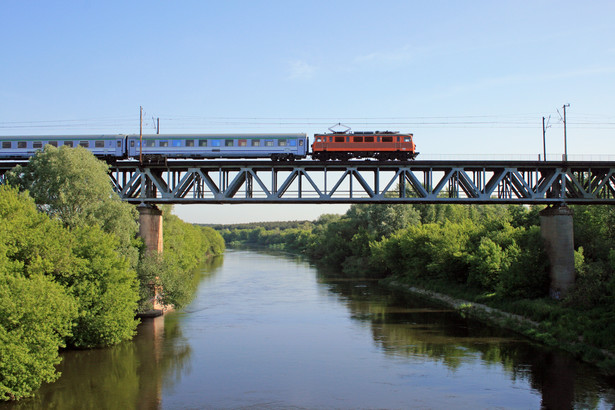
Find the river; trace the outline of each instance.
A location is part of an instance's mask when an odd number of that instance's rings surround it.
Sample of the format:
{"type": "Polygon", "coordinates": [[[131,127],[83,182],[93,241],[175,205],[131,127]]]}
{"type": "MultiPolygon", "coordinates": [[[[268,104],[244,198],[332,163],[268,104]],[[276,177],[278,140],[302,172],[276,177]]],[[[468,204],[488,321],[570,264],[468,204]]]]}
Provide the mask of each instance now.
{"type": "Polygon", "coordinates": [[[530,409],[612,408],[615,403],[615,379],[601,376],[595,368],[577,361],[566,354],[537,345],[515,334],[486,326],[416,297],[383,289],[372,281],[350,280],[334,274],[319,272],[314,266],[296,256],[244,250],[227,250],[226,255],[205,268],[194,301],[184,310],[170,313],[160,318],[144,320],[134,340],[109,349],[62,352],[63,361],[59,368],[63,375],[57,382],[42,387],[35,398],[4,405],[0,408],[111,409],[246,409],[384,408],[455,409],[508,408],[530,409]]]}

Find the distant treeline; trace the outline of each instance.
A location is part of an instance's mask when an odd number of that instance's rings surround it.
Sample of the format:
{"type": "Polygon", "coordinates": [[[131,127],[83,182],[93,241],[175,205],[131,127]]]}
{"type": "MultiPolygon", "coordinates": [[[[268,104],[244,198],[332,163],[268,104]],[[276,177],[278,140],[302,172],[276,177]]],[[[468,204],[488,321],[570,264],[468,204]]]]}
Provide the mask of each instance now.
{"type": "Polygon", "coordinates": [[[224,241],[219,233],[210,228],[192,226],[171,215],[171,208],[163,208],[164,252],[162,256],[147,252],[138,234],[138,214],[134,206],[121,201],[113,191],[107,172],[109,167],[83,148],[56,148],[49,145],[31,159],[27,166],[19,166],[8,172],[5,185],[0,186],[0,400],[15,400],[32,395],[42,382],[51,382],[59,378],[54,366],[59,362],[59,348],[92,348],[110,346],[132,338],[139,322],[134,315],[152,308],[151,300],[155,286],[162,290],[161,302],[179,307],[189,302],[197,275],[195,268],[208,257],[224,252],[224,241]]]}
{"type": "Polygon", "coordinates": [[[290,221],[268,222],[255,222],[251,223],[229,224],[202,224],[199,226],[205,226],[210,227],[218,231],[225,230],[248,230],[256,228],[262,228],[268,231],[275,230],[298,229],[307,229],[312,226],[312,222],[306,220],[304,221],[290,221]]]}
{"type": "Polygon", "coordinates": [[[345,215],[323,215],[317,221],[287,228],[282,224],[253,224],[247,227],[223,227],[219,229],[228,245],[255,244],[305,254],[315,262],[353,277],[370,277],[426,288],[499,308],[541,322],[541,329],[528,331],[536,339],[555,345],[562,345],[591,361],[600,361],[603,366],[615,369],[615,361],[599,349],[615,350],[615,208],[606,206],[574,207],[575,265],[577,280],[574,288],[563,301],[555,301],[548,297],[549,286],[548,263],[540,233],[539,211],[544,207],[489,205],[426,205],[379,204],[375,205],[353,205],[345,215]]]}

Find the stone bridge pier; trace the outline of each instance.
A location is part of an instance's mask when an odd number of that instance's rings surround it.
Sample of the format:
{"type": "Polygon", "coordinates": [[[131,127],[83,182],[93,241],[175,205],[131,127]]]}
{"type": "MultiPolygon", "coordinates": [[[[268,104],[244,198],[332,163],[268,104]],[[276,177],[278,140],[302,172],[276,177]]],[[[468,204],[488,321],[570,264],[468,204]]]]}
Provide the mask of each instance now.
{"type": "Polygon", "coordinates": [[[573,285],[575,281],[574,250],[573,217],[573,211],[563,204],[562,206],[551,206],[540,212],[540,217],[541,235],[544,241],[547,255],[550,263],[550,294],[552,298],[559,299],[565,296],[573,285]]]}

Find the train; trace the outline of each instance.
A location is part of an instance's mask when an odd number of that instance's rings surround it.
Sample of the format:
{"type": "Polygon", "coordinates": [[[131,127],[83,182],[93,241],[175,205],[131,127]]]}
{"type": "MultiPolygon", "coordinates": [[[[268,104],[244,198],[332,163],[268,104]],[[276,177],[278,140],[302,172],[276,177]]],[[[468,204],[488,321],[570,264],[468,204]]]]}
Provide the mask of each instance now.
{"type": "Polygon", "coordinates": [[[413,134],[387,131],[351,132],[346,131],[320,134],[315,134],[310,152],[308,135],[304,133],[250,134],[156,134],[138,135],[134,134],[102,135],[83,135],[25,136],[0,136],[0,160],[27,160],[46,145],[75,147],[81,146],[89,150],[97,157],[108,161],[127,160],[138,160],[144,162],[153,162],[170,159],[203,159],[268,158],[274,161],[290,161],[310,157],[318,161],[345,160],[364,158],[371,158],[379,160],[412,160],[418,155],[413,139],[413,134]]]}

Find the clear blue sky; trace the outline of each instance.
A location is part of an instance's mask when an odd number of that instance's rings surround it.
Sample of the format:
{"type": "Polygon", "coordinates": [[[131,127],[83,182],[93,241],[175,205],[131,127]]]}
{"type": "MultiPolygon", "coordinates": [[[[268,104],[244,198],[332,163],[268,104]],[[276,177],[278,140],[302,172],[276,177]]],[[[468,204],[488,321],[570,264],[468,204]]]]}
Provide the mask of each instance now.
{"type": "MultiPolygon", "coordinates": [[[[615,23],[615,2],[611,1],[314,1],[22,1],[5,0],[0,7],[0,54],[0,135],[30,134],[139,133],[139,106],[145,107],[145,132],[154,132],[152,117],[160,117],[162,133],[255,132],[322,132],[338,121],[357,129],[388,129],[414,133],[417,145],[424,158],[523,155],[532,159],[542,152],[541,116],[551,116],[546,148],[551,155],[563,153],[563,128],[556,109],[568,102],[568,156],[596,154],[615,155],[615,23]]],[[[176,207],[176,213],[186,221],[203,223],[316,218],[320,213],[345,211],[346,206],[264,206],[204,206],[176,207]]]]}

